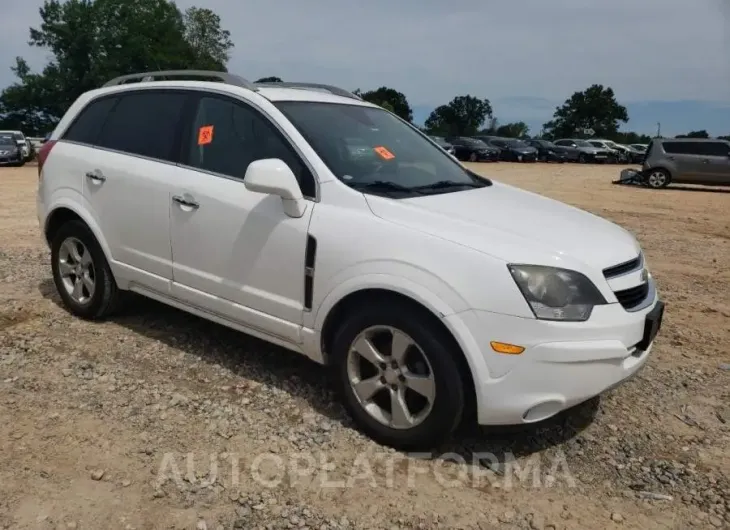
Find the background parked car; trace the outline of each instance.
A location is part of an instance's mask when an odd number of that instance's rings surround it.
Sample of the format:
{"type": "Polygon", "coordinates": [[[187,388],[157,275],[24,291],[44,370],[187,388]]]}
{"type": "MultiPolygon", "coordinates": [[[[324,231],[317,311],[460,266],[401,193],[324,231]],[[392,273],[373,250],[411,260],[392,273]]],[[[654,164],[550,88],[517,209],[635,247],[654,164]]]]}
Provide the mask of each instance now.
{"type": "Polygon", "coordinates": [[[527,144],[522,140],[514,138],[509,138],[489,136],[481,136],[477,138],[500,150],[500,160],[518,162],[536,162],[538,153],[537,149],[527,144]]]}
{"type": "Polygon", "coordinates": [[[0,165],[21,166],[25,164],[25,160],[21,149],[13,135],[0,133],[0,165]]]}
{"type": "Polygon", "coordinates": [[[578,159],[577,158],[579,151],[566,147],[557,146],[553,143],[547,140],[537,139],[529,139],[524,142],[538,150],[538,160],[546,162],[556,162],[563,163],[569,159],[568,150],[573,150],[572,160],[578,159]]]}
{"type": "Polygon", "coordinates": [[[611,140],[601,140],[611,148],[618,151],[621,156],[619,161],[623,163],[627,163],[631,162],[631,154],[630,149],[626,146],[615,142],[611,140]]]}
{"type": "Polygon", "coordinates": [[[430,138],[436,142],[440,146],[450,154],[455,156],[455,149],[453,145],[445,140],[445,138],[438,136],[430,136],[430,138]]]}
{"type": "Polygon", "coordinates": [[[730,185],[730,142],[720,140],[682,138],[684,139],[655,139],[649,145],[643,165],[643,174],[647,185],[652,188],[663,188],[672,183],[686,183],[708,185],[730,185]]]}
{"type": "Polygon", "coordinates": [[[592,145],[587,141],[582,139],[559,139],[554,142],[557,146],[570,147],[577,149],[578,153],[576,160],[581,163],[587,163],[591,162],[596,163],[606,163],[609,159],[610,151],[605,149],[596,147],[592,145]]]}
{"type": "Polygon", "coordinates": [[[640,150],[628,145],[624,145],[628,150],[629,158],[629,162],[633,164],[642,164],[645,157],[645,149],[640,150]]]}
{"type": "Polygon", "coordinates": [[[624,153],[620,150],[610,145],[604,140],[598,140],[592,139],[587,141],[593,146],[600,149],[606,150],[609,154],[609,162],[614,163],[620,163],[624,162],[624,153]]]}
{"type": "Polygon", "coordinates": [[[628,146],[638,151],[640,151],[645,153],[647,151],[648,145],[649,144],[631,144],[628,146]]]}
{"type": "Polygon", "coordinates": [[[0,130],[0,135],[8,135],[13,137],[21,151],[23,156],[23,160],[26,161],[31,158],[31,148],[30,143],[25,137],[22,131],[16,130],[0,130]]]}
{"type": "Polygon", "coordinates": [[[482,161],[498,161],[500,157],[500,150],[487,144],[481,140],[469,137],[450,137],[445,140],[454,146],[456,158],[463,161],[469,161],[473,162],[482,161]]]}

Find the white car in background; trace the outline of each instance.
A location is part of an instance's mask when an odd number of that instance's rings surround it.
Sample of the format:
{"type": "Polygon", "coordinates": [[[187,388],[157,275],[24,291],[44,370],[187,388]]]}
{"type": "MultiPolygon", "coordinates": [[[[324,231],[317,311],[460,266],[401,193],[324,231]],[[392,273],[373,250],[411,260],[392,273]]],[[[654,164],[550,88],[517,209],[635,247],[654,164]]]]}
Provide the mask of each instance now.
{"type": "Polygon", "coordinates": [[[464,419],[486,425],[531,423],[543,420],[614,387],[636,374],[647,362],[664,310],[639,244],[627,230],[583,210],[474,174],[407,121],[340,88],[306,83],[256,84],[234,75],[218,72],[177,71],[126,75],[78,97],[39,152],[38,220],[51,254],[53,281],[67,310],[82,318],[102,319],[111,313],[121,292],[132,291],[277,344],[331,367],[344,403],[359,427],[377,441],[399,448],[435,447],[464,419]],[[173,77],[219,80],[153,80],[173,77]]]}

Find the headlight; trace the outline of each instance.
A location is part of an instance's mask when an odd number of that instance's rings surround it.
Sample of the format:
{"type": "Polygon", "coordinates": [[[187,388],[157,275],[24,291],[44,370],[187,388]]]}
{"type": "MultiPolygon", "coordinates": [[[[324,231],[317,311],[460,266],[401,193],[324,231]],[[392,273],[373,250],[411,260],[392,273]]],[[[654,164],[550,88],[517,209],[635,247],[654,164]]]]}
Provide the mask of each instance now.
{"type": "Polygon", "coordinates": [[[543,320],[566,321],[586,321],[590,316],[594,306],[608,303],[593,283],[584,275],[578,272],[569,270],[544,266],[524,265],[508,265],[509,269],[514,279],[537,319],[543,320]]]}

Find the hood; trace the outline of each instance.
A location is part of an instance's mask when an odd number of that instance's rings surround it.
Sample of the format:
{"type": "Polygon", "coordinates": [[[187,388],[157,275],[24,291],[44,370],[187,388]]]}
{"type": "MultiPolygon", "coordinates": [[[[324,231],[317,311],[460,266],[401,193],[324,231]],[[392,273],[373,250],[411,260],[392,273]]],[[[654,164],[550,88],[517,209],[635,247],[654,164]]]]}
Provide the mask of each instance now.
{"type": "Polygon", "coordinates": [[[606,149],[590,146],[592,147],[578,146],[577,149],[585,153],[589,153],[593,154],[601,152],[608,152],[608,150],[606,149]]]}
{"type": "Polygon", "coordinates": [[[526,154],[536,153],[537,149],[531,146],[517,146],[510,148],[514,151],[519,153],[526,154]]]}
{"type": "Polygon", "coordinates": [[[629,232],[617,225],[587,212],[554,200],[495,181],[491,187],[398,200],[372,195],[364,195],[373,213],[382,219],[471,248],[507,262],[536,264],[580,268],[580,264],[599,270],[631,260],[639,254],[640,248],[636,240],[629,232]]]}

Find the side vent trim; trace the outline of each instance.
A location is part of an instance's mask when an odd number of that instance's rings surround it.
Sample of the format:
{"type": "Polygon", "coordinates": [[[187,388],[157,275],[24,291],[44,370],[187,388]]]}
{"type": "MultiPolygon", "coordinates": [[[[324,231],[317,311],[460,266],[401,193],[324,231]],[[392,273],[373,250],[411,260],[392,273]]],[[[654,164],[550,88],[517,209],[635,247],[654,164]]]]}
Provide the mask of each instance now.
{"type": "Polygon", "coordinates": [[[308,234],[307,239],[305,258],[304,281],[304,311],[311,311],[312,307],[314,277],[315,273],[315,268],[317,244],[316,238],[308,234]]]}

